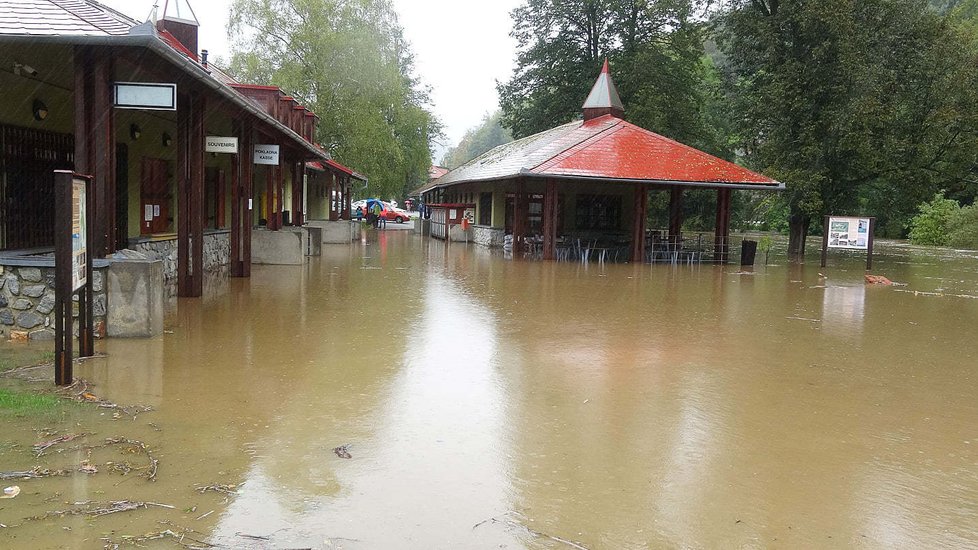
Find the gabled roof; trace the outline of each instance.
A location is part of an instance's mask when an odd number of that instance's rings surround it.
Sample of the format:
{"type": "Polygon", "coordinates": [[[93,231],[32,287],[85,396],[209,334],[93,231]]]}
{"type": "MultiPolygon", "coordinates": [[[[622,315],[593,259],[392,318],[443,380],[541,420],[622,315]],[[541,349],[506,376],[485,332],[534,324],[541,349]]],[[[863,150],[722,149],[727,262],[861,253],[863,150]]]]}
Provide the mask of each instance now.
{"type": "Polygon", "coordinates": [[[719,187],[780,189],[783,185],[770,178],[634,125],[612,115],[605,115],[588,121],[577,121],[497,147],[426,186],[422,191],[466,182],[508,179],[517,177],[568,178],[616,182],[641,182],[719,187]]]}
{"type": "Polygon", "coordinates": [[[112,9],[92,1],[78,0],[0,0],[0,34],[42,36],[78,35],[83,36],[117,36],[126,35],[138,22],[112,9]]]}
{"type": "Polygon", "coordinates": [[[184,47],[170,32],[158,29],[150,22],[139,22],[93,0],[0,0],[0,42],[30,41],[77,45],[123,46],[148,48],[230,101],[292,140],[312,156],[326,159],[328,154],[276,119],[233,88],[234,79],[212,65],[202,67],[198,54],[184,47]]]}

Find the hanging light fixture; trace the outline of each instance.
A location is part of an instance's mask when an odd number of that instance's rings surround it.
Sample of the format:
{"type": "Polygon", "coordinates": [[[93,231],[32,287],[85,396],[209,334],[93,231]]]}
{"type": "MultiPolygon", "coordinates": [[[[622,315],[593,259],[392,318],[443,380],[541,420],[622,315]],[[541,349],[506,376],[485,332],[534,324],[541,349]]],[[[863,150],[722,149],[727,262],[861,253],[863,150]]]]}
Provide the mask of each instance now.
{"type": "Polygon", "coordinates": [[[132,140],[135,141],[139,139],[141,135],[141,127],[137,124],[134,123],[130,125],[129,133],[132,140]]]}
{"type": "Polygon", "coordinates": [[[162,145],[165,147],[169,147],[172,143],[172,139],[170,135],[168,133],[164,132],[162,135],[162,145]]]}

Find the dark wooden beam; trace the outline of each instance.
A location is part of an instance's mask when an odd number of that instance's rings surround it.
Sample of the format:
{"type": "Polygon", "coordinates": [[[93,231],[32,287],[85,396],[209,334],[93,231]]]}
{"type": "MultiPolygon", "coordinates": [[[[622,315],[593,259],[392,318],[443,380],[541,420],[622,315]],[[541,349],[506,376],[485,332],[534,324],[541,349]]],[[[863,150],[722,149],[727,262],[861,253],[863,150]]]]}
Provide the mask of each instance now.
{"type": "Polygon", "coordinates": [[[202,296],[203,290],[203,259],[205,214],[205,192],[204,188],[205,158],[205,127],[206,99],[203,94],[193,94],[191,102],[191,118],[189,150],[189,169],[190,173],[189,190],[190,237],[192,244],[190,291],[189,296],[196,297],[202,296]]]}
{"type": "Polygon", "coordinates": [[[683,205],[683,188],[678,186],[673,186],[670,190],[670,203],[669,210],[670,214],[669,231],[669,242],[675,245],[680,242],[682,229],[683,219],[682,207],[683,205]]]}
{"type": "Polygon", "coordinates": [[[728,188],[722,188],[717,190],[717,205],[716,218],[714,259],[719,263],[726,263],[728,259],[729,250],[730,217],[731,201],[731,190],[728,188]]]}
{"type": "Polygon", "coordinates": [[[638,184],[635,189],[634,196],[632,248],[631,258],[633,263],[644,263],[645,259],[645,239],[647,222],[648,206],[648,192],[646,184],[638,184]]]}
{"type": "Polygon", "coordinates": [[[515,258],[521,257],[525,250],[525,240],[527,236],[528,228],[528,196],[526,192],[524,179],[518,178],[516,184],[516,190],[514,208],[513,233],[513,253],[515,258]]]}
{"type": "Polygon", "coordinates": [[[556,181],[552,179],[546,180],[546,188],[544,196],[543,213],[543,260],[552,261],[556,258],[556,251],[558,203],[557,188],[556,181]]]}
{"type": "Polygon", "coordinates": [[[189,209],[190,189],[190,134],[192,102],[187,95],[179,94],[177,100],[176,165],[177,193],[177,287],[178,296],[190,296],[191,289],[190,272],[190,213],[189,209]]]}
{"type": "Polygon", "coordinates": [[[112,57],[102,50],[97,50],[94,55],[92,81],[92,97],[93,155],[94,164],[91,168],[95,187],[95,219],[96,231],[94,235],[95,257],[103,257],[116,251],[115,230],[116,187],[115,176],[116,165],[115,158],[116,148],[114,130],[114,107],[112,83],[114,76],[112,57]]]}

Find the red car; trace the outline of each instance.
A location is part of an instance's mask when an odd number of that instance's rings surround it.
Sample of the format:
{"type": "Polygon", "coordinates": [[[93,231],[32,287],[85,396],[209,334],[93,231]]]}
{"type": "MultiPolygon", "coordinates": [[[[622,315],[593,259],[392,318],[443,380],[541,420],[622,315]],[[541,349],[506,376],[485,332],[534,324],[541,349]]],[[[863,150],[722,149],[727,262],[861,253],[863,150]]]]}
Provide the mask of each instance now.
{"type": "Polygon", "coordinates": [[[410,219],[409,213],[388,203],[383,203],[384,207],[381,216],[389,221],[394,221],[397,223],[404,223],[410,219]]]}

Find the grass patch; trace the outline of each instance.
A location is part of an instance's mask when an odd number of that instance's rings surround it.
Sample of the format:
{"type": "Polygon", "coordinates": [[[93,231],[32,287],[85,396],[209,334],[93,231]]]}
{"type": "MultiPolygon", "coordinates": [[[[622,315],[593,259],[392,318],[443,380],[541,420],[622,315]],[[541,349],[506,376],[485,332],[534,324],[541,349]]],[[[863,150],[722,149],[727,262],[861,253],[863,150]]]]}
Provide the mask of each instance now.
{"type": "Polygon", "coordinates": [[[30,416],[49,416],[61,413],[67,408],[65,401],[55,396],[30,392],[21,392],[0,388],[0,417],[7,416],[19,417],[30,416]]]}

